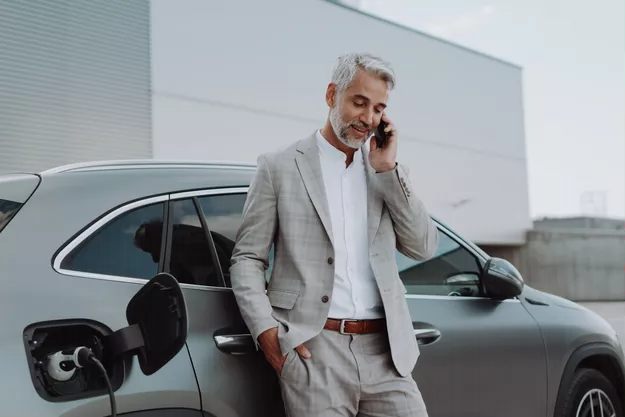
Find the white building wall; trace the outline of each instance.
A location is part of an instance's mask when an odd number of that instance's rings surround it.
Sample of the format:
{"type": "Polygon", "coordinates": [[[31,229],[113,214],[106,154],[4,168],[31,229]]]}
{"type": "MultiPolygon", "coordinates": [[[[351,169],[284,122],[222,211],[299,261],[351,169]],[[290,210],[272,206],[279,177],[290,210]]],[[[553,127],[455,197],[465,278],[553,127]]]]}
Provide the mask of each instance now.
{"type": "Polygon", "coordinates": [[[153,89],[153,153],[155,158],[209,159],[254,162],[259,153],[275,149],[305,137],[324,124],[327,114],[324,94],[336,57],[346,52],[365,51],[380,55],[394,64],[399,84],[390,99],[388,112],[400,131],[399,160],[410,167],[414,188],[434,215],[467,237],[479,243],[500,244],[523,243],[526,229],[530,228],[522,95],[522,71],[514,66],[322,0],[269,0],[257,1],[151,0],[152,83],[153,89]]]}

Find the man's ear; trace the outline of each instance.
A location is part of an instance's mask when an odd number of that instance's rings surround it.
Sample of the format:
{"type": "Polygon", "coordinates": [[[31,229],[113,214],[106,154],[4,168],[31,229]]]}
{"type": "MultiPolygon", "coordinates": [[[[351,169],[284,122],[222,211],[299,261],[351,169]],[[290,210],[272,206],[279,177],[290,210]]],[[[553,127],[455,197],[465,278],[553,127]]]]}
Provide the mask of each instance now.
{"type": "Polygon", "coordinates": [[[336,86],[334,83],[330,83],[327,88],[326,95],[326,102],[329,107],[332,108],[335,106],[336,102],[336,86]]]}

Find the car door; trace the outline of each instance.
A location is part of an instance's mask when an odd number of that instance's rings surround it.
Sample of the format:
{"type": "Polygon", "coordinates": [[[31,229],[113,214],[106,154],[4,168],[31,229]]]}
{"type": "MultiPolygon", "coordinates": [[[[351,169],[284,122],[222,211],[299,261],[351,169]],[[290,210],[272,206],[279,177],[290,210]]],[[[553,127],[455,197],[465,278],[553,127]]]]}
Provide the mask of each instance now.
{"type": "MultiPolygon", "coordinates": [[[[151,375],[143,374],[135,357],[131,363],[111,359],[106,338],[111,332],[128,326],[127,304],[146,282],[161,271],[162,230],[167,195],[131,202],[104,215],[75,237],[57,253],[53,260],[54,273],[44,272],[25,275],[22,280],[24,299],[36,300],[17,317],[12,318],[13,328],[4,330],[18,339],[22,348],[11,357],[22,359],[25,347],[24,340],[19,340],[23,330],[28,342],[27,356],[43,364],[51,363],[50,353],[68,351],[83,345],[102,353],[104,364],[110,372],[119,414],[127,416],[165,416],[167,412],[186,417],[200,417],[199,393],[189,353],[184,347],[161,369],[151,375]],[[150,225],[150,234],[146,233],[150,225]]],[[[14,410],[13,415],[62,416],[73,417],[110,415],[109,399],[97,372],[79,370],[69,379],[55,377],[49,373],[36,377],[37,368],[31,368],[33,382],[29,384],[35,399],[21,401],[21,411],[14,410]]],[[[23,361],[20,374],[11,377],[24,394],[32,392],[20,382],[29,372],[23,361]]]]}
{"type": "Polygon", "coordinates": [[[169,220],[172,239],[167,242],[167,251],[166,270],[175,276],[186,276],[193,280],[194,284],[182,284],[189,317],[188,344],[201,394],[202,409],[210,416],[231,416],[236,417],[259,416],[282,416],[283,412],[277,376],[260,351],[257,351],[240,313],[230,286],[229,273],[230,260],[246,197],[246,188],[204,190],[170,195],[169,220]]]}
{"type": "Polygon", "coordinates": [[[440,242],[436,255],[424,262],[417,262],[397,253],[397,263],[401,278],[407,290],[406,296],[421,354],[413,373],[422,393],[431,417],[512,417],[545,416],[546,404],[546,357],[542,339],[538,326],[518,299],[495,301],[484,295],[479,282],[480,270],[484,260],[482,255],[441,225],[440,230],[440,242]]]}

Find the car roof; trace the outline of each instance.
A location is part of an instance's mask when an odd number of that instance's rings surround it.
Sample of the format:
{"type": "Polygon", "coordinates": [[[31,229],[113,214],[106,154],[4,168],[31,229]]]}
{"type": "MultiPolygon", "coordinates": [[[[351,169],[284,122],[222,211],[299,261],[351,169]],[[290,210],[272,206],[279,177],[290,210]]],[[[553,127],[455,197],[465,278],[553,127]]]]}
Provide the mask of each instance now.
{"type": "Polygon", "coordinates": [[[118,160],[111,160],[91,161],[62,165],[40,172],[40,175],[45,176],[73,172],[99,171],[122,169],[184,168],[189,168],[226,169],[226,170],[237,169],[255,170],[257,165],[235,161],[219,161],[187,160],[153,159],[120,159],[118,160]]]}
{"type": "Polygon", "coordinates": [[[100,212],[108,207],[114,207],[132,201],[170,194],[176,194],[211,189],[223,189],[235,187],[243,189],[250,184],[256,171],[255,165],[237,162],[192,160],[124,159],[116,160],[90,161],[60,166],[36,173],[43,179],[34,196],[35,200],[50,207],[51,201],[59,199],[64,201],[64,207],[79,204],[83,212],[100,212]]]}

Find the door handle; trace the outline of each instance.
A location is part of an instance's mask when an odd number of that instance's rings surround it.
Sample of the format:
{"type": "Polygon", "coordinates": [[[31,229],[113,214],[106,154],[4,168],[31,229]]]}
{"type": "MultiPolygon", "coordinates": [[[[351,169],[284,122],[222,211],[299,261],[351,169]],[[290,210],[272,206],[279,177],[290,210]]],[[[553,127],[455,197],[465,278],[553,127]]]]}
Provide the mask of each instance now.
{"type": "Polygon", "coordinates": [[[440,330],[428,328],[430,329],[414,329],[414,334],[416,338],[419,345],[425,345],[430,344],[438,340],[441,336],[440,330]]]}
{"type": "Polygon", "coordinates": [[[224,334],[220,335],[215,335],[214,338],[217,348],[226,353],[234,355],[242,355],[254,352],[256,351],[256,347],[253,341],[251,334],[224,334]]]}

